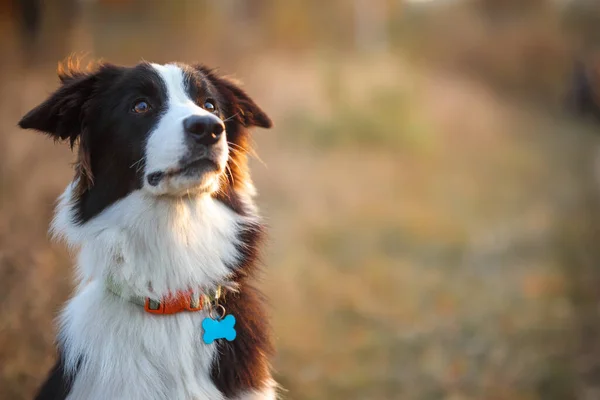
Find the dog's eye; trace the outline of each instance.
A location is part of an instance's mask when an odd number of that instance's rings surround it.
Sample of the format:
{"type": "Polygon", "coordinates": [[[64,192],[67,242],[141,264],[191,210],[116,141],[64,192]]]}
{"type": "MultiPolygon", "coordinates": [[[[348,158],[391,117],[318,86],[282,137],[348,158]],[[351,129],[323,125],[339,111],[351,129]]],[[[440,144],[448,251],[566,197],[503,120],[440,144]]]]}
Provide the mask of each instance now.
{"type": "Polygon", "coordinates": [[[148,102],[147,102],[143,100],[139,100],[134,103],[134,104],[132,108],[132,112],[139,114],[142,114],[148,112],[151,108],[148,102]]]}
{"type": "Polygon", "coordinates": [[[209,99],[205,101],[203,108],[208,111],[212,113],[215,113],[217,109],[216,110],[216,106],[213,100],[209,99]]]}

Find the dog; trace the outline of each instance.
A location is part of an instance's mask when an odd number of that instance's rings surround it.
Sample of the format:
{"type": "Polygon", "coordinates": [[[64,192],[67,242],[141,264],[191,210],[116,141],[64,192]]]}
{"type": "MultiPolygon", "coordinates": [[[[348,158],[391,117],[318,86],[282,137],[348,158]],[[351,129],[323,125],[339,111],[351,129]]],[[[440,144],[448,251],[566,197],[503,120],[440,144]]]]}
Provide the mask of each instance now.
{"type": "Polygon", "coordinates": [[[59,316],[58,359],[38,393],[36,399],[136,400],[276,399],[277,386],[272,377],[270,361],[274,352],[264,297],[253,284],[259,269],[260,250],[265,230],[254,203],[255,189],[249,175],[247,156],[250,150],[250,127],[270,128],[273,122],[236,82],[203,65],[141,63],[128,67],[105,63],[84,69],[71,60],[59,67],[60,87],[19,121],[19,127],[43,132],[58,141],[67,141],[77,153],[73,179],[59,198],[51,228],[53,236],[78,249],[76,290],[59,316]]]}

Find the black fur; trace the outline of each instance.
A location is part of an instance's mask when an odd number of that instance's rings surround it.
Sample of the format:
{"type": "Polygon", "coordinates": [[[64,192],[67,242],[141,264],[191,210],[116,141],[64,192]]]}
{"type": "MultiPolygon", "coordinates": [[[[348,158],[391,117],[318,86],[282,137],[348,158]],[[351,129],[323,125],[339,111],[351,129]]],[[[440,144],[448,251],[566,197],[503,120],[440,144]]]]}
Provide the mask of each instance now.
{"type": "MultiPolygon", "coordinates": [[[[76,223],[82,224],[92,219],[107,207],[143,185],[144,144],[166,108],[167,90],[161,77],[149,64],[143,63],[131,68],[105,64],[92,71],[85,71],[71,64],[58,72],[63,85],[45,101],[23,117],[19,124],[23,128],[45,132],[57,140],[69,141],[72,147],[78,143],[78,159],[76,167],[77,185],[75,195],[76,223]],[[151,111],[141,115],[130,112],[134,104],[141,97],[151,104],[151,111]]],[[[211,376],[218,389],[229,398],[246,391],[260,390],[269,376],[269,357],[274,352],[262,296],[251,284],[258,270],[259,252],[264,234],[262,226],[257,224],[243,227],[238,235],[240,256],[237,264],[229,266],[241,291],[227,294],[224,301],[227,312],[236,316],[237,339],[232,342],[218,341],[218,356],[212,367],[211,376]]],[[[225,123],[230,154],[227,171],[221,181],[221,188],[214,196],[240,215],[249,215],[253,211],[242,199],[239,192],[249,177],[246,154],[250,149],[249,127],[256,126],[267,128],[272,126],[271,120],[239,86],[204,66],[182,67],[185,73],[186,88],[190,99],[202,106],[207,99],[215,100],[219,115],[225,123]]],[[[67,397],[73,377],[66,376],[61,357],[35,399],[41,400],[61,400],[67,397]]]]}
{"type": "Polygon", "coordinates": [[[69,71],[60,77],[64,84],[50,98],[23,117],[19,124],[23,128],[46,132],[58,140],[69,140],[72,146],[79,140],[78,182],[76,209],[77,223],[85,223],[110,205],[140,187],[143,177],[139,164],[143,163],[144,145],[147,136],[160,117],[165,99],[165,88],[158,74],[148,64],[141,64],[133,68],[126,68],[103,64],[98,71],[87,73],[69,71]],[[132,104],[141,96],[153,102],[153,110],[143,115],[137,115],[131,112],[132,104]]]}
{"type": "Polygon", "coordinates": [[[228,313],[236,316],[236,327],[237,335],[235,340],[231,342],[220,340],[216,343],[218,355],[212,367],[211,377],[218,389],[228,398],[232,397],[246,391],[259,390],[269,377],[270,367],[268,360],[273,354],[273,347],[268,326],[268,316],[263,308],[264,300],[260,292],[245,280],[239,282],[244,288],[238,293],[232,294],[227,297],[224,303],[228,313]]]}
{"type": "MultiPolygon", "coordinates": [[[[160,77],[152,67],[144,62],[132,68],[120,67],[108,64],[102,65],[97,71],[89,72],[82,71],[76,66],[70,66],[58,72],[63,85],[43,103],[26,114],[19,123],[20,128],[46,132],[57,140],[69,140],[72,147],[79,139],[79,157],[77,171],[79,182],[77,190],[78,200],[76,206],[77,223],[84,223],[118,200],[141,187],[143,181],[144,145],[147,137],[159,119],[165,105],[166,89],[160,77]],[[134,102],[141,97],[150,101],[153,110],[143,115],[136,115],[130,112],[134,102]]],[[[248,148],[247,127],[256,126],[267,128],[272,126],[271,120],[242,89],[203,66],[189,68],[183,67],[187,75],[187,89],[191,98],[201,106],[208,97],[217,100],[221,116],[225,121],[233,161],[229,162],[228,180],[225,184],[242,184],[246,171],[241,171],[239,165],[245,165],[245,155],[239,151],[248,148]]],[[[236,211],[242,211],[234,191],[223,188],[222,192],[230,195],[220,198],[236,211]]]]}
{"type": "Polygon", "coordinates": [[[64,367],[63,359],[61,353],[59,353],[58,360],[50,372],[47,379],[40,389],[34,400],[65,400],[70,391],[73,377],[66,374],[64,367]]]}

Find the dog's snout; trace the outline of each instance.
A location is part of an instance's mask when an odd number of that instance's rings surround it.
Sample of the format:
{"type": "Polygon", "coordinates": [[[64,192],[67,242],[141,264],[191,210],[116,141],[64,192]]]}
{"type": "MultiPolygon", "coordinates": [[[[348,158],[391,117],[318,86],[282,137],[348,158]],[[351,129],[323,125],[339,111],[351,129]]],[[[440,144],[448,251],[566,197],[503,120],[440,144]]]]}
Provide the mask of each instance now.
{"type": "Polygon", "coordinates": [[[223,122],[213,115],[194,115],[186,118],[183,123],[185,133],[199,143],[206,145],[211,145],[217,142],[225,129],[223,122]]]}

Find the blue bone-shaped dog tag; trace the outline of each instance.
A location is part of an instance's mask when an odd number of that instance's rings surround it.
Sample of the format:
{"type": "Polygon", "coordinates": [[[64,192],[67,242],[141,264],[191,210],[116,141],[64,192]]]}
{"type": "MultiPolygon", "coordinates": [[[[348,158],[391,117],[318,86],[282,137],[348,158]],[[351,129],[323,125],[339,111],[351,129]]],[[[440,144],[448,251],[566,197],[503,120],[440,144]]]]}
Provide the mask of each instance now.
{"type": "Polygon", "coordinates": [[[216,320],[211,318],[205,318],[202,323],[202,327],[204,330],[203,339],[206,344],[211,344],[215,340],[224,338],[228,341],[233,341],[236,337],[237,333],[234,327],[236,320],[234,316],[230,314],[220,320],[216,320]]]}

